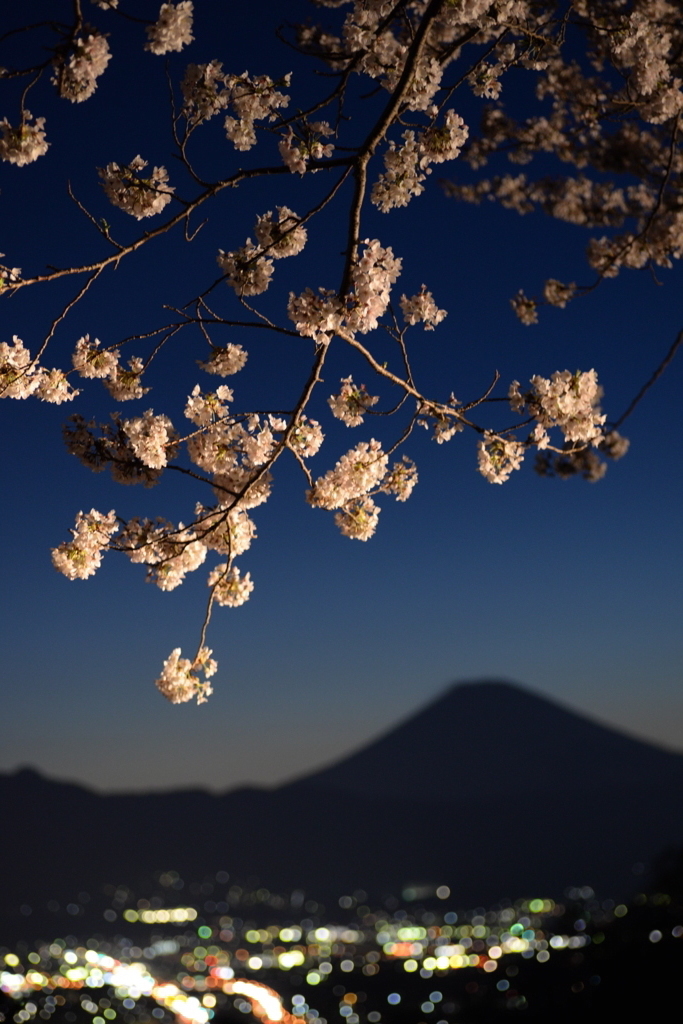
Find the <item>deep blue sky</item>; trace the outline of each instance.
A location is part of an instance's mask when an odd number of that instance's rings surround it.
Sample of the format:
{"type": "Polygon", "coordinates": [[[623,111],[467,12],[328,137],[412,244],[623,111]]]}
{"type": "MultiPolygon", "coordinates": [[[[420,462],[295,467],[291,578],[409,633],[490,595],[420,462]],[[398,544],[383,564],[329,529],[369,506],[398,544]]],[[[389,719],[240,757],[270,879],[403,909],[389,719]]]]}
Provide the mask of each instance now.
{"type": "MultiPolygon", "coordinates": [[[[112,408],[97,382],[86,382],[73,408],[7,400],[1,404],[5,497],[2,505],[4,664],[0,771],[23,763],[109,790],[200,784],[223,789],[245,781],[273,783],[332,760],[416,709],[454,680],[498,677],[514,680],[641,736],[683,749],[683,699],[680,686],[681,358],[623,426],[633,448],[598,484],[540,479],[528,464],[503,487],[489,485],[476,471],[476,439],[467,433],[440,447],[421,432],[408,450],[418,464],[421,482],[407,504],[384,503],[378,533],[367,545],[339,537],[330,514],[306,506],[302,474],[281,460],[271,501],[254,513],[260,538],[240,562],[257,584],[251,602],[238,610],[216,609],[209,640],[221,665],[209,704],[171,707],[152,683],[172,647],[193,651],[206,595],[206,568],[168,595],[147,584],[141,568],[111,554],[95,579],[69,583],[50,566],[49,549],[65,538],[79,508],[188,519],[203,493],[173,477],[152,490],[114,487],[107,474],[91,475],[63,449],[59,427],[70,411],[106,418],[112,408]]],[[[435,332],[413,331],[412,346],[420,382],[434,397],[476,398],[498,369],[502,385],[559,369],[595,368],[605,389],[604,410],[615,419],[653,370],[682,326],[680,266],[659,276],[628,271],[566,309],[542,311],[540,325],[523,328],[512,315],[508,300],[519,288],[539,292],[545,279],[590,281],[583,251],[589,235],[579,227],[493,208],[466,207],[442,196],[435,173],[427,193],[389,216],[368,210],[363,232],[393,246],[405,263],[396,295],[427,285],[450,315],[435,332]]],[[[91,101],[77,106],[56,99],[46,80],[34,87],[27,106],[48,121],[49,154],[26,169],[0,164],[0,213],[5,261],[31,272],[103,254],[103,242],[64,197],[66,178],[96,215],[107,217],[117,238],[134,238],[135,222],[106,204],[94,168],[141,154],[153,164],[166,164],[181,195],[192,194],[170,152],[164,60],[142,52],[139,26],[123,27],[95,7],[87,15],[102,28],[112,27],[113,60],[91,101]]],[[[256,182],[220,198],[191,250],[176,235],[162,239],[106,277],[58,333],[45,363],[67,363],[77,337],[87,331],[107,344],[165,321],[163,302],[184,303],[216,277],[215,252],[243,244],[257,214],[284,203],[303,213],[330,180],[324,174],[256,182]]],[[[176,80],[190,61],[222,60],[227,71],[279,74],[294,68],[293,105],[312,95],[305,62],[271,38],[282,5],[264,2],[216,21],[217,3],[198,3],[197,42],[168,62],[176,80]]],[[[245,332],[216,338],[243,342],[251,353],[246,371],[230,380],[239,403],[290,405],[311,358],[307,343],[245,332]]],[[[288,289],[338,285],[343,244],[343,201],[313,228],[304,255],[281,263],[262,306],[281,320],[288,289]]],[[[155,390],[122,410],[127,417],[151,408],[181,421],[182,402],[196,382],[212,383],[194,364],[204,354],[200,338],[188,332],[150,375],[155,390]]],[[[332,421],[324,400],[349,372],[375,392],[371,375],[343,350],[331,357],[316,412],[330,440],[311,467],[317,476],[354,443],[372,436],[397,436],[375,421],[351,431],[332,421]]],[[[78,282],[27,289],[0,307],[1,341],[17,333],[32,350],[78,282]]],[[[265,158],[235,153],[215,118],[197,147],[198,166],[215,178],[265,158]]],[[[240,312],[234,296],[222,285],[211,301],[226,317],[240,312]]],[[[17,102],[9,89],[0,112],[15,121],[17,102]]],[[[465,95],[453,105],[471,120],[477,105],[465,95]]],[[[366,125],[357,102],[349,130],[366,125]]],[[[445,173],[471,175],[454,162],[445,173]]],[[[157,7],[145,2],[142,13],[153,18],[157,7]]],[[[434,751],[437,763],[454,752],[434,751]]]]}

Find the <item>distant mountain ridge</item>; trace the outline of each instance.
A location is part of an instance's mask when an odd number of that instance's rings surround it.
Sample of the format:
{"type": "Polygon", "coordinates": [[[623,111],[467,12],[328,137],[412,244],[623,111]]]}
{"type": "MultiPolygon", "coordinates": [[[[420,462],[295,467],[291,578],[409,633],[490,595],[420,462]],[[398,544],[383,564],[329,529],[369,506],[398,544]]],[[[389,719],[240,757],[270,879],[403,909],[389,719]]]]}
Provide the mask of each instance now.
{"type": "Polygon", "coordinates": [[[0,843],[0,935],[66,934],[102,921],[103,884],[126,884],[148,897],[155,873],[174,869],[189,882],[223,870],[234,880],[257,877],[270,891],[304,890],[317,900],[332,900],[361,887],[377,901],[414,883],[449,886],[457,906],[487,905],[504,896],[560,895],[567,885],[590,885],[602,896],[625,899],[642,881],[633,868],[650,863],[664,848],[683,845],[683,756],[617,733],[511,683],[462,683],[372,743],[331,766],[271,791],[247,787],[217,796],[200,789],[148,794],[100,795],[77,785],[51,781],[31,769],[0,776],[2,839],[0,843]],[[70,920],[63,910],[70,903],[79,910],[70,920]],[[92,895],[90,904],[79,899],[82,890],[92,895]],[[47,910],[50,900],[61,906],[59,912],[47,910]]]}

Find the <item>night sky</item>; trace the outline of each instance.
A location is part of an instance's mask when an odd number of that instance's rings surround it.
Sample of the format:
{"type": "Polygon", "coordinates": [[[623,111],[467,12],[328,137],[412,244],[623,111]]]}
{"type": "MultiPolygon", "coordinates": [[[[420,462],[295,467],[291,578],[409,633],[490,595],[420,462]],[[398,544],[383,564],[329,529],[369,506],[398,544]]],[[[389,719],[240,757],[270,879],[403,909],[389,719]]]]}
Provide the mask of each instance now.
{"type": "MultiPolygon", "coordinates": [[[[422,706],[454,680],[500,678],[514,681],[641,737],[683,750],[683,698],[681,690],[680,398],[682,355],[621,427],[632,448],[597,484],[539,478],[529,458],[505,486],[492,486],[476,471],[476,438],[470,431],[439,447],[422,431],[404,449],[416,460],[421,480],[407,504],[384,501],[377,535],[366,544],[340,537],[330,513],[306,505],[304,478],[293,460],[278,461],[272,499],[253,513],[260,536],[238,563],[256,582],[252,600],[240,609],[216,609],[208,641],[220,663],[213,696],[205,706],[170,706],[152,685],[172,647],[194,652],[207,593],[205,566],[170,594],[145,583],[143,568],[111,553],[94,579],[70,582],[53,570],[48,550],[65,539],[80,509],[188,520],[207,490],[170,472],[155,489],[116,487],[107,473],[92,475],[64,451],[60,426],[72,411],[104,420],[117,407],[97,381],[81,381],[82,393],[70,407],[6,400],[0,407],[5,438],[2,515],[4,642],[0,771],[29,763],[51,775],[110,791],[200,785],[223,790],[244,782],[274,784],[336,759],[422,706]]],[[[617,419],[666,353],[682,326],[682,270],[625,272],[562,310],[542,309],[538,326],[521,326],[508,303],[519,288],[535,294],[549,277],[586,283],[593,279],[583,255],[589,232],[543,216],[458,204],[439,189],[439,175],[472,181],[472,170],[457,161],[436,168],[426,193],[388,216],[368,207],[361,234],[392,246],[404,266],[394,295],[415,294],[423,281],[450,315],[433,333],[415,327],[409,335],[418,383],[435,398],[468,401],[483,394],[497,369],[503,396],[510,382],[565,369],[597,369],[608,419],[617,419]]],[[[112,35],[113,59],[92,99],[76,106],[59,100],[45,75],[26,100],[34,116],[45,116],[50,151],[28,168],[0,164],[0,208],[2,261],[32,276],[44,267],[101,258],[106,244],[66,197],[66,183],[125,242],[157,221],[137,223],[106,203],[95,168],[136,155],[166,167],[180,195],[195,194],[171,151],[165,59],[142,52],[143,30],[89,5],[88,18],[112,35]]],[[[86,332],[108,345],[171,320],[162,304],[182,305],[217,278],[216,251],[243,245],[257,215],[284,203],[300,213],[312,206],[332,179],[325,173],[260,180],[220,196],[191,247],[177,230],[106,273],[57,333],[44,364],[67,365],[76,340],[86,332]]],[[[226,71],[279,75],[293,69],[292,104],[302,106],[330,80],[311,78],[311,65],[273,38],[283,5],[264,1],[232,9],[216,26],[216,3],[198,2],[195,43],[167,62],[177,82],[188,63],[222,59],[226,71]]],[[[245,371],[225,382],[235,389],[235,407],[291,407],[311,365],[312,343],[276,335],[225,330],[216,340],[242,342],[250,354],[245,371]]],[[[271,289],[254,304],[284,324],[287,292],[339,284],[349,190],[310,227],[308,246],[299,257],[279,262],[271,289]]],[[[388,406],[393,396],[341,345],[329,360],[314,411],[329,439],[310,467],[318,477],[359,440],[397,438],[404,422],[371,420],[352,430],[333,420],[325,401],[349,372],[388,406]]],[[[183,402],[195,384],[218,385],[195,366],[205,347],[198,331],[183,331],[149,372],[152,393],[120,410],[127,417],[152,408],[181,424],[183,402]]],[[[82,277],[27,289],[0,305],[3,342],[17,334],[33,352],[82,277]]],[[[274,141],[241,155],[226,141],[219,116],[198,132],[196,165],[212,178],[277,160],[274,141]]],[[[366,78],[352,87],[350,137],[359,139],[384,97],[357,102],[370,85],[366,78]]],[[[222,284],[211,293],[214,307],[225,316],[239,316],[238,299],[222,284]]],[[[452,105],[474,126],[481,101],[459,91],[452,105]]],[[[19,90],[7,85],[0,114],[16,122],[19,90]]],[[[309,15],[308,5],[291,2],[286,12],[293,22],[309,15]]],[[[512,87],[511,103],[525,100],[524,83],[512,87]]],[[[141,15],[155,18],[158,5],[144,0],[141,15]]],[[[36,21],[51,3],[21,17],[36,21]]],[[[15,52],[34,52],[23,36],[15,52]]]]}

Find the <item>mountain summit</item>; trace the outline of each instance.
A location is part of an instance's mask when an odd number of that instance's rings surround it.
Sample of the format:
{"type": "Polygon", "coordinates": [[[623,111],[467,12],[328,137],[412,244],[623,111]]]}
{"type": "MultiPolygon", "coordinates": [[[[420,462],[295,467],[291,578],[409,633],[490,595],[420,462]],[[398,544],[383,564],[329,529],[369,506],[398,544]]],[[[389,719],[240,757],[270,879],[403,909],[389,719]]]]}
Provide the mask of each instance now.
{"type": "Polygon", "coordinates": [[[522,789],[527,793],[551,795],[570,790],[579,791],[591,786],[639,787],[657,785],[670,778],[683,779],[683,757],[618,732],[512,683],[498,682],[459,682],[423,709],[360,750],[326,768],[291,783],[299,788],[311,787],[379,799],[458,800],[473,783],[479,796],[515,796],[522,789]]]}

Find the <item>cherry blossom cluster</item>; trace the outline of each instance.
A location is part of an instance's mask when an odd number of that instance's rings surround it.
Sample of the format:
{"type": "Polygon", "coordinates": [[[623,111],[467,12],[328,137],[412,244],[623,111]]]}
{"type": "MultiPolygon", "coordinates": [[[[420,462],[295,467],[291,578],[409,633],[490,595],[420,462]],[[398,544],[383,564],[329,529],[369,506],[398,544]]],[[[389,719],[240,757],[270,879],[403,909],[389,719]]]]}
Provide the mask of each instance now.
{"type": "Polygon", "coordinates": [[[155,54],[162,55],[171,51],[180,51],[193,40],[192,30],[193,12],[193,3],[189,0],[182,0],[178,4],[162,3],[157,22],[147,28],[148,42],[145,48],[155,54]]]}
{"type": "MultiPolygon", "coordinates": [[[[418,135],[412,130],[405,131],[402,135],[404,143],[399,147],[391,140],[384,157],[385,170],[379,177],[372,190],[372,201],[383,213],[397,207],[406,206],[412,197],[422,193],[427,175],[431,173],[430,164],[455,159],[459,154],[468,136],[468,129],[459,115],[453,110],[448,110],[442,126],[433,125],[418,135]]],[[[433,116],[438,113],[437,108],[433,108],[433,116]]]]}
{"type": "Polygon", "coordinates": [[[373,439],[369,442],[362,442],[343,456],[334,467],[316,481],[314,485],[307,493],[308,502],[315,507],[336,510],[335,523],[343,536],[367,542],[376,532],[380,510],[372,496],[381,492],[392,496],[398,501],[406,501],[410,496],[417,482],[418,477],[416,464],[406,455],[389,470],[388,458],[377,441],[373,439]]]}
{"type": "Polygon", "coordinates": [[[255,232],[258,242],[255,246],[249,237],[245,245],[238,249],[230,252],[219,251],[217,261],[225,275],[227,284],[233,288],[238,296],[251,296],[263,293],[269,286],[274,270],[273,260],[298,254],[306,244],[307,232],[296,213],[287,207],[277,207],[277,219],[273,218],[272,210],[258,217],[255,226],[255,232]]]}
{"type": "Polygon", "coordinates": [[[61,97],[77,104],[90,98],[97,88],[97,79],[104,73],[111,58],[106,37],[93,28],[85,34],[74,39],[68,54],[59,60],[52,79],[57,86],[61,97]]]}
{"type": "Polygon", "coordinates": [[[195,125],[207,120],[227,107],[230,97],[230,92],[227,86],[229,78],[223,71],[223,65],[217,59],[203,65],[189,64],[181,84],[181,90],[184,102],[182,113],[190,124],[195,125]]]}
{"type": "Polygon", "coordinates": [[[425,330],[433,330],[435,326],[442,322],[447,315],[447,311],[437,307],[432,295],[423,284],[419,293],[411,298],[403,294],[399,302],[405,321],[408,325],[423,324],[425,330]]]}
{"type": "Polygon", "coordinates": [[[287,445],[295,454],[302,458],[307,458],[317,454],[324,440],[323,432],[318,421],[311,419],[301,415],[288,434],[287,445]]]}
{"type": "Polygon", "coordinates": [[[372,396],[367,393],[364,385],[356,386],[351,376],[341,380],[342,386],[339,393],[332,396],[328,399],[328,403],[334,416],[344,422],[348,426],[357,426],[363,423],[365,413],[379,401],[379,396],[372,396]]]}
{"type": "Polygon", "coordinates": [[[409,498],[418,481],[417,468],[413,460],[403,454],[401,461],[394,463],[393,467],[385,475],[380,486],[380,491],[394,496],[397,501],[404,502],[409,498]]]}
{"type": "Polygon", "coordinates": [[[6,118],[0,121],[0,130],[2,134],[0,141],[0,159],[21,166],[31,163],[46,153],[49,145],[44,131],[45,117],[36,118],[34,122],[30,111],[24,111],[21,123],[16,128],[12,127],[6,118]]]}
{"type": "Polygon", "coordinates": [[[200,368],[209,373],[220,376],[230,376],[240,371],[244,366],[248,357],[248,353],[240,344],[229,343],[224,346],[212,346],[209,358],[204,361],[197,361],[200,368]]]}
{"type": "Polygon", "coordinates": [[[126,553],[131,562],[144,564],[147,568],[147,581],[155,584],[163,591],[171,591],[181,584],[188,573],[194,571],[205,562],[208,547],[197,536],[196,531],[179,523],[177,528],[163,520],[138,519],[133,517],[123,528],[116,539],[118,549],[126,553]]]}
{"type": "Polygon", "coordinates": [[[374,534],[377,528],[380,509],[370,496],[365,496],[348,500],[342,509],[335,513],[335,523],[343,536],[363,541],[369,540],[374,534]]]}
{"type": "Polygon", "coordinates": [[[266,120],[271,122],[277,120],[277,110],[289,105],[289,97],[275,88],[275,85],[289,87],[291,75],[287,75],[278,83],[266,75],[250,77],[246,72],[240,76],[231,76],[226,80],[229,90],[229,103],[236,116],[227,115],[224,124],[227,136],[237,150],[244,151],[251,149],[257,143],[255,121],[266,120]]]}
{"type": "Polygon", "coordinates": [[[103,379],[111,376],[118,368],[120,354],[117,349],[101,349],[99,339],[95,339],[91,344],[90,335],[85,335],[77,341],[75,350],[72,357],[72,363],[74,368],[82,377],[103,379]]]}
{"type": "Polygon", "coordinates": [[[37,360],[32,358],[30,352],[18,337],[14,335],[12,344],[0,343],[0,397],[23,399],[33,396],[50,403],[57,404],[72,400],[80,393],[71,386],[62,370],[58,369],[48,369],[40,366],[37,360]]]}
{"type": "Polygon", "coordinates": [[[239,607],[248,600],[253,589],[254,585],[248,572],[243,577],[236,567],[229,568],[226,562],[215,567],[209,575],[208,584],[214,588],[215,599],[220,606],[239,607]]]}
{"type": "Polygon", "coordinates": [[[478,467],[481,474],[491,483],[501,484],[508,480],[513,471],[520,468],[524,455],[524,444],[515,440],[505,438],[487,431],[484,438],[478,443],[478,467]]]}
{"type": "Polygon", "coordinates": [[[111,163],[99,171],[105,193],[113,205],[139,220],[160,213],[171,200],[174,188],[168,185],[168,174],[165,167],[154,167],[149,177],[143,177],[142,173],[148,162],[138,155],[128,164],[111,163]]]}
{"type": "Polygon", "coordinates": [[[334,151],[334,144],[323,142],[323,138],[333,135],[334,133],[328,122],[304,122],[300,126],[301,135],[297,136],[291,127],[287,134],[282,136],[279,143],[279,151],[284,163],[292,173],[305,174],[310,160],[321,160],[332,155],[334,151]]]}
{"type": "Polygon", "coordinates": [[[116,514],[113,510],[106,516],[93,509],[88,513],[78,512],[75,527],[72,531],[73,539],[60,545],[52,551],[52,560],[55,567],[69,579],[85,579],[93,575],[101,564],[103,550],[109,547],[111,537],[119,529],[116,514]]]}
{"type": "Polygon", "coordinates": [[[155,415],[152,410],[148,410],[141,416],[122,421],[122,428],[136,457],[146,466],[152,469],[162,469],[168,464],[169,454],[172,458],[175,451],[175,441],[177,436],[169,418],[163,414],[155,415]]]}
{"type": "Polygon", "coordinates": [[[354,304],[347,318],[348,325],[351,330],[366,333],[376,328],[380,317],[384,314],[389,304],[391,287],[400,274],[402,262],[400,258],[395,258],[390,247],[383,248],[377,240],[366,239],[364,243],[366,247],[353,267],[352,278],[354,289],[354,304]]]}
{"type": "Polygon", "coordinates": [[[307,230],[300,222],[299,216],[286,206],[277,207],[277,219],[273,219],[272,211],[258,217],[255,228],[255,232],[259,245],[271,258],[278,259],[298,254],[305,246],[307,239],[307,230]]]}
{"type": "Polygon", "coordinates": [[[217,670],[217,662],[211,658],[212,652],[209,648],[202,646],[193,661],[181,657],[181,648],[174,649],[164,663],[162,674],[156,681],[155,686],[172,704],[183,703],[196,698],[198,704],[204,703],[214,690],[207,680],[213,676],[217,670]],[[203,675],[204,679],[199,678],[203,675]]]}
{"type": "Polygon", "coordinates": [[[555,427],[560,427],[566,441],[582,444],[597,443],[603,436],[603,427],[607,418],[600,410],[599,403],[602,393],[594,369],[584,372],[556,371],[549,380],[537,375],[531,378],[532,390],[524,394],[520,393],[518,381],[514,381],[508,393],[513,410],[520,412],[529,411],[543,428],[555,427]]]}
{"type": "Polygon", "coordinates": [[[62,432],[68,452],[75,455],[83,465],[95,472],[100,472],[109,467],[112,477],[118,484],[134,484],[141,483],[148,487],[157,483],[161,470],[146,465],[137,455],[119,417],[113,416],[111,424],[101,424],[97,426],[94,421],[87,421],[79,413],[70,417],[62,432]]]}
{"type": "Polygon", "coordinates": [[[287,313],[301,335],[312,338],[317,342],[325,344],[342,328],[352,335],[356,332],[367,333],[377,327],[379,319],[386,311],[389,304],[391,287],[401,272],[401,259],[395,257],[390,247],[383,248],[377,240],[365,239],[365,248],[354,262],[351,273],[352,288],[344,302],[331,291],[320,289],[318,295],[308,289],[299,296],[290,293],[287,313]]]}
{"type": "Polygon", "coordinates": [[[88,334],[77,341],[72,358],[72,365],[82,378],[100,378],[112,397],[118,401],[128,401],[143,397],[150,389],[142,386],[141,378],[144,367],[142,359],[138,356],[134,356],[129,360],[127,369],[120,364],[120,351],[114,347],[106,349],[100,348],[100,342],[98,338],[91,342],[88,334]]]}
{"type": "Polygon", "coordinates": [[[599,456],[602,454],[612,459],[617,460],[624,456],[631,443],[616,430],[609,430],[595,448],[577,448],[569,444],[565,444],[565,450],[555,453],[547,451],[537,453],[535,468],[540,475],[565,479],[578,475],[590,482],[596,482],[603,478],[607,470],[607,463],[599,456]]]}
{"type": "Polygon", "coordinates": [[[378,487],[386,474],[388,463],[388,458],[378,441],[372,439],[368,442],[362,442],[343,456],[334,467],[316,481],[314,485],[307,493],[308,501],[314,506],[332,510],[338,508],[355,499],[363,497],[375,487],[378,487]]]}
{"type": "Polygon", "coordinates": [[[327,344],[333,335],[338,332],[345,320],[345,311],[344,306],[333,290],[320,288],[317,295],[309,287],[300,296],[290,292],[287,310],[289,318],[293,321],[297,331],[303,336],[312,338],[319,344],[327,344]]]}

